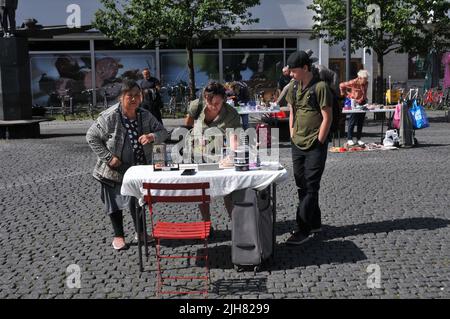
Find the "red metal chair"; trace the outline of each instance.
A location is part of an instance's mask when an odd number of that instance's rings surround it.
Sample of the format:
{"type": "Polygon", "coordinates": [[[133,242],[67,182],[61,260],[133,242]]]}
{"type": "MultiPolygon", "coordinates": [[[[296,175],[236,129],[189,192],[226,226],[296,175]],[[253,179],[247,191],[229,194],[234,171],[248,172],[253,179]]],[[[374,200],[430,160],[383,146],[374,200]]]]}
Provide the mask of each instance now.
{"type": "Polygon", "coordinates": [[[209,284],[208,240],[209,239],[211,223],[210,221],[192,222],[172,222],[160,221],[154,222],[154,210],[153,205],[157,203],[200,203],[209,209],[210,201],[210,196],[206,194],[206,190],[210,188],[209,183],[193,183],[175,184],[153,183],[144,183],[143,188],[148,191],[144,198],[148,206],[152,228],[152,235],[156,242],[157,272],[158,279],[157,284],[157,294],[208,294],[209,284]],[[204,259],[206,271],[205,276],[173,276],[163,277],[163,272],[161,268],[161,259],[178,259],[180,258],[197,259],[204,259]],[[160,249],[161,240],[200,240],[204,241],[204,254],[199,256],[191,256],[161,255],[161,247],[160,249]],[[162,287],[165,280],[205,280],[205,289],[194,291],[162,291],[162,287]],[[176,191],[179,190],[196,190],[200,195],[161,196],[152,194],[155,191],[176,191]]]}

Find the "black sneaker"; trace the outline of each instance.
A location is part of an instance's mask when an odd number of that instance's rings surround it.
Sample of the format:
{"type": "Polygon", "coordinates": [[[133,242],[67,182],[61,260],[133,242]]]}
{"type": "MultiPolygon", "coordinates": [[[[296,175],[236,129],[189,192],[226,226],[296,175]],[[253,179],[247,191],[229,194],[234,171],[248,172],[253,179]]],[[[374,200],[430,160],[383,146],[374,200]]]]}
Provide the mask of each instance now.
{"type": "Polygon", "coordinates": [[[295,232],[291,235],[291,236],[286,242],[287,245],[300,245],[312,238],[312,234],[305,234],[299,231],[295,232]]]}

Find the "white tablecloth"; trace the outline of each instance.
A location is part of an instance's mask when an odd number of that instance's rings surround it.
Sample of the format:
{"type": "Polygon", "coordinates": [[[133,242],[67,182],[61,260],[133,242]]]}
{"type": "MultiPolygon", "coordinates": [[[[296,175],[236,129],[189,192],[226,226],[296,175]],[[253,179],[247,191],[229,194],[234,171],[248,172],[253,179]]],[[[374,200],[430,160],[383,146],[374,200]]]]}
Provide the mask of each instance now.
{"type": "MultiPolygon", "coordinates": [[[[181,176],[183,170],[177,171],[160,171],[154,172],[152,165],[145,165],[143,166],[134,166],[127,170],[122,183],[121,194],[131,196],[138,198],[141,205],[143,205],[143,198],[144,194],[143,185],[144,182],[159,183],[191,183],[210,182],[210,188],[209,194],[212,198],[225,196],[236,190],[250,188],[261,190],[273,183],[280,183],[285,181],[288,177],[287,169],[277,170],[257,170],[246,172],[236,172],[234,168],[221,170],[209,171],[198,171],[194,176],[181,176]]],[[[163,195],[188,195],[190,192],[182,191],[165,191],[154,194],[163,195]]]]}
{"type": "Polygon", "coordinates": [[[343,110],[342,113],[345,114],[363,113],[388,113],[395,112],[395,109],[379,109],[367,110],[354,109],[350,110],[343,110]]]}
{"type": "Polygon", "coordinates": [[[236,108],[236,109],[240,115],[249,114],[247,115],[265,114],[276,113],[280,112],[280,110],[279,108],[275,109],[254,109],[243,107],[239,108],[236,108]]]}

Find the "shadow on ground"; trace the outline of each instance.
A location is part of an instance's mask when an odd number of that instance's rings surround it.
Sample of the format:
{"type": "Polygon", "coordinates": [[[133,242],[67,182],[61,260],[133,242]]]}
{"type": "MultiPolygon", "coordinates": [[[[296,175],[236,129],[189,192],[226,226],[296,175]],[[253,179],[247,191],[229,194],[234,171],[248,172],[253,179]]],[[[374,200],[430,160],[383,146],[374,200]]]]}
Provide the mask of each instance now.
{"type": "MultiPolygon", "coordinates": [[[[338,226],[324,225],[322,228],[323,231],[321,236],[324,240],[328,240],[338,238],[342,238],[372,233],[387,233],[400,230],[434,230],[447,227],[450,225],[450,220],[435,218],[424,217],[426,218],[417,217],[419,218],[412,218],[389,220],[379,222],[367,223],[343,226],[338,226]]],[[[277,235],[281,235],[296,229],[296,222],[293,220],[289,221],[276,222],[276,231],[277,235]]]]}

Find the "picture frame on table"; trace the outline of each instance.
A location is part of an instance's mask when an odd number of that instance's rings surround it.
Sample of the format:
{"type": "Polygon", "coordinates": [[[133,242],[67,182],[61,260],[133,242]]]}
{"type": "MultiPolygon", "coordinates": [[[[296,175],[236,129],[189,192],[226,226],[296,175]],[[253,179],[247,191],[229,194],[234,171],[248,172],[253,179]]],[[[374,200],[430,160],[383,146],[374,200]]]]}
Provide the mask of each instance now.
{"type": "Polygon", "coordinates": [[[167,148],[166,144],[154,144],[153,146],[152,159],[153,170],[156,171],[175,171],[180,169],[179,164],[175,164],[172,162],[170,154],[167,153],[167,148]]]}

